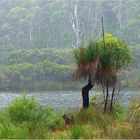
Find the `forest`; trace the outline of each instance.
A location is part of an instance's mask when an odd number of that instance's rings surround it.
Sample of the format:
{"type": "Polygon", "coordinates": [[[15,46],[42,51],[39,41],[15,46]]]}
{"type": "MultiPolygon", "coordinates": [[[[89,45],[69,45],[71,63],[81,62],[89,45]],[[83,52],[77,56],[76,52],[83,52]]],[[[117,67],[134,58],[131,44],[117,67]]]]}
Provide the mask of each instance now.
{"type": "Polygon", "coordinates": [[[140,0],[0,0],[0,139],[117,139],[140,139],[140,45],[140,0]]]}
{"type": "Polygon", "coordinates": [[[110,33],[115,36],[120,38],[128,43],[134,58],[134,60],[131,65],[131,71],[129,71],[123,82],[127,87],[132,86],[138,87],[140,78],[139,73],[139,51],[140,53],[139,44],[139,34],[140,32],[138,26],[140,21],[139,18],[139,9],[140,1],[124,1],[120,0],[116,1],[111,0],[99,1],[74,1],[52,0],[42,1],[36,0],[13,0],[1,0],[0,3],[0,53],[0,61],[0,88],[3,90],[21,90],[25,89],[30,90],[44,90],[48,89],[50,90],[55,88],[60,90],[67,89],[77,89],[80,84],[71,79],[75,65],[72,52],[74,46],[78,46],[79,44],[92,38],[95,40],[101,38],[102,34],[101,21],[101,16],[104,16],[104,22],[105,32],[110,33]],[[67,84],[63,84],[64,79],[67,84]],[[68,83],[71,82],[71,85],[68,83]]]}

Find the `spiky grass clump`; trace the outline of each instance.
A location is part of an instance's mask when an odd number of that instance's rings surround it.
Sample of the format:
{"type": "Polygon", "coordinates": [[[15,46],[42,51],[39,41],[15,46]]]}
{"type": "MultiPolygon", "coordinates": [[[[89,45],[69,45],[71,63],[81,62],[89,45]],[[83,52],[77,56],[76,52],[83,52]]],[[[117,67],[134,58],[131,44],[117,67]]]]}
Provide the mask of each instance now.
{"type": "Polygon", "coordinates": [[[98,43],[95,41],[91,40],[85,45],[82,44],[80,48],[76,48],[74,51],[74,57],[77,63],[84,62],[91,62],[95,60],[97,58],[98,54],[98,43]]]}
{"type": "Polygon", "coordinates": [[[20,122],[29,121],[34,118],[37,114],[37,112],[41,110],[39,104],[36,99],[32,98],[29,98],[25,96],[21,96],[23,97],[19,97],[17,98],[12,102],[8,108],[8,112],[10,117],[12,121],[22,123],[20,122]]]}
{"type": "Polygon", "coordinates": [[[96,81],[98,83],[102,83],[100,82],[106,83],[107,80],[110,85],[115,83],[117,78],[117,74],[122,68],[126,66],[131,62],[132,58],[128,47],[126,43],[114,37],[110,34],[105,34],[105,38],[104,42],[103,39],[101,39],[97,41],[94,41],[90,40],[83,48],[83,44],[80,48],[74,50],[74,57],[76,61],[77,65],[76,74],[76,78],[89,78],[89,77],[96,81]],[[104,43],[105,40],[105,44],[104,43]]]}
{"type": "Polygon", "coordinates": [[[76,61],[77,65],[76,76],[76,78],[80,78],[84,77],[85,78],[89,76],[90,74],[91,76],[95,74],[98,66],[99,58],[98,47],[98,43],[92,40],[91,40],[84,46],[86,47],[81,46],[80,48],[74,50],[74,57],[76,61]]]}

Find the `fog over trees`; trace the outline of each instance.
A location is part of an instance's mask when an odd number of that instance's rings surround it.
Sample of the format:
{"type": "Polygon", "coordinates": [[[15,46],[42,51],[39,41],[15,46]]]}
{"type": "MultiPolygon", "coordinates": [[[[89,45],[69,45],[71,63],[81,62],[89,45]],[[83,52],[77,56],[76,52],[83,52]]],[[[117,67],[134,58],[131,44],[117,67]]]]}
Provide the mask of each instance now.
{"type": "Polygon", "coordinates": [[[140,0],[0,0],[0,139],[140,139],[140,0]]]}
{"type": "Polygon", "coordinates": [[[30,0],[0,0],[0,46],[15,46],[19,48],[33,48],[46,47],[68,47],[77,46],[83,40],[91,38],[98,39],[101,35],[101,16],[104,16],[105,31],[110,33],[123,39],[131,44],[135,44],[139,43],[140,34],[140,30],[138,29],[140,22],[140,16],[139,12],[140,2],[137,0],[131,1],[119,0],[115,1],[111,0],[66,0],[30,0]]]}
{"type": "Polygon", "coordinates": [[[78,87],[72,80],[72,76],[75,66],[73,56],[73,48],[79,47],[80,44],[86,42],[90,39],[96,40],[101,38],[102,36],[101,15],[104,19],[104,23],[105,33],[109,33],[116,37],[120,38],[127,43],[134,57],[131,67],[131,71],[129,70],[124,73],[128,73],[127,78],[122,81],[124,85],[129,85],[133,86],[138,84],[140,80],[139,71],[140,64],[139,62],[140,54],[139,56],[140,48],[140,31],[139,27],[140,23],[140,16],[139,12],[140,8],[140,1],[136,0],[133,1],[127,0],[55,0],[0,0],[0,71],[0,89],[48,89],[54,88],[61,89],[65,88],[70,89],[74,89],[78,87]],[[69,82],[73,82],[70,85],[69,82]]]}

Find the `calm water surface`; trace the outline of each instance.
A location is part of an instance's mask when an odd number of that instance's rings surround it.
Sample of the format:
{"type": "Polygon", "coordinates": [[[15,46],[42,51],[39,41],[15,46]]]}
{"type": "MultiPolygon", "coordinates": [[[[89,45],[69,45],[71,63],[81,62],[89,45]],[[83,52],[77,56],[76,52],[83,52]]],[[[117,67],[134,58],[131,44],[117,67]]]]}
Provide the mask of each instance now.
{"type": "MultiPolygon", "coordinates": [[[[44,91],[42,92],[31,92],[27,93],[27,96],[34,96],[39,101],[41,105],[53,108],[54,109],[70,109],[82,107],[82,102],[81,91],[44,91]]],[[[17,96],[21,96],[21,93],[11,92],[0,92],[0,107],[7,107],[17,96]]],[[[119,99],[128,106],[130,99],[136,98],[140,95],[140,91],[126,90],[128,91],[121,91],[123,92],[119,94],[119,99]]],[[[96,93],[93,91],[90,93],[90,97],[97,93],[97,90],[96,93]]]]}

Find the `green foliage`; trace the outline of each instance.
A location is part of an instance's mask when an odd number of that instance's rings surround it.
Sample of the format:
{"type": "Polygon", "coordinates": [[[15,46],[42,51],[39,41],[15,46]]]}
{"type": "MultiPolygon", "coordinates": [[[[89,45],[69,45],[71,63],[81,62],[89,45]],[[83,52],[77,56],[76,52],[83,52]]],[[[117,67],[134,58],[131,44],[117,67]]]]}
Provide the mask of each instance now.
{"type": "Polygon", "coordinates": [[[8,112],[10,117],[13,122],[16,122],[20,123],[26,121],[27,121],[27,122],[32,120],[33,121],[34,119],[35,123],[38,119],[41,119],[43,114],[42,115],[42,111],[37,101],[33,98],[29,98],[25,96],[21,97],[19,97],[14,100],[8,108],[8,112]]]}
{"type": "MultiPolygon", "coordinates": [[[[87,43],[88,44],[83,47],[81,47],[75,50],[74,51],[74,57],[78,65],[77,67],[80,67],[84,61],[84,63],[94,62],[97,58],[99,55],[99,63],[91,64],[90,65],[91,68],[94,70],[91,71],[96,71],[93,68],[97,68],[95,66],[92,68],[92,66],[91,65],[98,65],[96,64],[100,65],[101,68],[106,69],[120,70],[122,68],[126,66],[131,62],[132,58],[129,48],[128,48],[126,43],[114,37],[110,34],[105,34],[105,40],[101,39],[96,42],[92,41],[92,40],[87,43]]],[[[88,71],[87,72],[86,64],[84,64],[83,67],[78,69],[79,71],[83,71],[80,69],[84,69],[85,66],[85,72],[83,73],[92,73],[88,71]]]]}
{"type": "Polygon", "coordinates": [[[135,99],[137,100],[133,100],[131,103],[131,104],[128,114],[128,120],[132,126],[135,131],[136,129],[137,135],[140,131],[140,99],[135,99]]]}
{"type": "Polygon", "coordinates": [[[122,122],[126,121],[127,116],[127,112],[128,113],[126,108],[119,102],[115,102],[114,105],[113,112],[112,116],[113,114],[114,119],[118,121],[118,122],[122,122]]]}
{"type": "Polygon", "coordinates": [[[102,129],[104,133],[107,133],[109,126],[113,125],[113,123],[114,123],[112,119],[109,115],[105,114],[104,115],[101,109],[102,108],[94,107],[92,108],[91,106],[89,109],[81,111],[77,116],[76,119],[78,124],[81,123],[79,124],[84,124],[88,123],[91,124],[97,128],[101,129],[101,131],[102,129]]]}
{"type": "Polygon", "coordinates": [[[132,60],[132,56],[131,56],[129,48],[128,48],[126,43],[122,41],[117,38],[113,37],[111,34],[105,34],[105,45],[104,47],[104,43],[103,39],[101,39],[98,41],[99,43],[100,61],[103,68],[112,68],[118,70],[119,70],[124,67],[128,65],[131,61],[132,60]]]}
{"type": "Polygon", "coordinates": [[[7,110],[1,110],[0,113],[0,138],[3,139],[12,139],[10,138],[14,139],[18,139],[29,138],[28,134],[28,130],[26,126],[22,127],[20,126],[16,126],[14,122],[11,122],[11,120],[8,114],[7,110]]]}
{"type": "Polygon", "coordinates": [[[64,126],[64,121],[62,117],[62,114],[60,113],[55,113],[51,111],[49,115],[47,115],[49,116],[45,118],[42,123],[43,127],[45,127],[49,129],[49,130],[53,130],[61,128],[64,126]]]}
{"type": "Polygon", "coordinates": [[[113,127],[110,131],[110,137],[113,139],[117,138],[122,139],[127,139],[132,138],[131,130],[129,128],[125,127],[122,126],[121,128],[121,126],[115,129],[113,127]]]}
{"type": "Polygon", "coordinates": [[[42,49],[20,49],[14,50],[8,54],[7,59],[7,64],[10,65],[14,64],[19,63],[27,62],[32,64],[44,61],[45,60],[52,61],[50,62],[55,62],[59,64],[71,64],[73,61],[72,53],[72,49],[58,49],[48,48],[44,48],[42,49]]]}
{"type": "Polygon", "coordinates": [[[76,63],[84,62],[82,61],[87,62],[93,61],[98,57],[96,56],[100,55],[100,61],[103,68],[112,68],[119,69],[125,66],[130,63],[131,59],[132,59],[130,53],[129,48],[128,48],[126,43],[114,37],[110,34],[105,34],[105,45],[104,47],[104,43],[102,39],[99,40],[98,43],[93,41],[92,40],[87,43],[88,44],[83,47],[79,47],[81,48],[75,50],[74,52],[75,60],[78,62],[76,63]]]}
{"type": "MultiPolygon", "coordinates": [[[[31,98],[22,96],[23,97],[19,97],[5,110],[0,110],[0,138],[5,139],[42,139],[57,139],[64,138],[71,139],[69,138],[78,139],[91,139],[104,138],[113,139],[117,138],[124,139],[140,138],[139,127],[139,100],[132,102],[131,107],[127,109],[118,103],[115,104],[114,110],[114,114],[104,114],[100,107],[95,105],[90,106],[90,108],[86,110],[83,110],[72,113],[75,119],[75,123],[69,126],[65,126],[62,118],[62,114],[57,112],[52,112],[52,110],[40,107],[37,101],[31,98]],[[14,104],[15,108],[17,108],[17,113],[12,107],[13,111],[12,116],[14,119],[11,118],[11,114],[9,114],[9,108],[14,104]],[[29,113],[29,117],[22,112],[28,112],[29,110],[34,113],[29,113]],[[39,106],[40,108],[41,112],[36,110],[36,106],[39,106]],[[26,116],[26,119],[19,115],[19,112],[24,116],[26,116]],[[22,119],[18,118],[17,120],[17,115],[22,117],[22,119]],[[23,104],[25,103],[27,104],[28,108],[23,104]],[[36,113],[33,110],[34,107],[37,112],[36,113]],[[22,109],[21,111],[18,111],[18,108],[22,109]],[[126,114],[124,115],[124,111],[126,114]],[[125,116],[125,118],[121,117],[125,116]]],[[[98,100],[95,99],[94,101],[98,100]]]]}
{"type": "MultiPolygon", "coordinates": [[[[0,53],[2,57],[0,59],[0,66],[1,64],[0,71],[0,80],[1,82],[0,87],[5,90],[6,88],[10,90],[15,90],[19,89],[21,90],[25,89],[30,90],[34,89],[35,90],[40,90],[53,89],[51,88],[58,89],[71,88],[71,85],[75,85],[74,82],[72,83],[71,79],[67,77],[71,77],[74,66],[73,61],[72,53],[72,49],[64,49],[62,50],[46,48],[44,49],[37,49],[31,50],[33,49],[27,50],[23,49],[10,52],[10,50],[5,52],[0,53]],[[66,84],[63,84],[64,80],[66,84]],[[70,81],[72,84],[69,84],[70,81]]],[[[74,89],[77,86],[73,86],[74,89]]]]}
{"type": "MultiPolygon", "coordinates": [[[[127,110],[120,102],[116,101],[115,103],[114,101],[113,110],[113,111],[111,115],[112,115],[113,119],[119,122],[123,122],[126,121],[127,117],[128,110],[127,112],[127,110]]],[[[99,109],[102,109],[104,104],[103,97],[103,96],[100,92],[99,94],[95,94],[94,97],[93,95],[90,101],[92,107],[93,105],[94,109],[95,107],[99,109]]]]}
{"type": "Polygon", "coordinates": [[[7,122],[6,123],[0,124],[0,138],[3,139],[19,139],[28,138],[28,133],[26,128],[24,128],[16,127],[13,123],[7,122]]]}
{"type": "Polygon", "coordinates": [[[91,62],[95,60],[97,58],[98,54],[98,46],[97,42],[96,42],[92,40],[91,40],[85,45],[81,44],[83,45],[79,48],[74,50],[74,57],[77,63],[84,62],[91,62]]]}
{"type": "Polygon", "coordinates": [[[31,133],[37,129],[43,128],[44,129],[53,129],[61,127],[63,125],[63,121],[62,117],[58,114],[53,113],[51,109],[46,109],[41,107],[35,98],[31,97],[23,96],[19,97],[17,97],[10,105],[8,108],[8,114],[12,122],[17,124],[22,123],[24,123],[27,127],[31,133]]]}
{"type": "MultiPolygon", "coordinates": [[[[6,46],[15,46],[18,48],[28,48],[30,47],[35,48],[58,47],[58,48],[63,47],[71,47],[72,42],[76,42],[75,31],[71,27],[73,22],[75,23],[74,19],[69,20],[68,16],[71,17],[71,12],[74,12],[75,1],[41,1],[36,0],[36,1],[31,0],[20,2],[12,0],[9,3],[9,0],[1,0],[0,3],[1,30],[0,28],[1,35],[0,39],[1,45],[6,46]],[[31,41],[29,41],[29,37],[30,33],[32,37],[31,41]],[[66,37],[65,33],[70,33],[66,37]],[[33,32],[29,31],[33,28],[33,32]]],[[[101,1],[100,3],[96,0],[97,1],[78,2],[78,10],[77,15],[85,21],[80,20],[78,26],[79,31],[78,32],[79,36],[79,40],[82,40],[83,34],[83,27],[84,29],[84,40],[92,36],[97,38],[100,33],[100,27],[101,23],[100,19],[95,16],[100,14],[100,7],[104,12],[104,19],[105,31],[110,32],[132,44],[136,44],[140,43],[139,40],[139,29],[138,31],[140,21],[139,20],[139,9],[140,1],[131,1],[129,0],[124,2],[118,1],[109,2],[109,6],[107,1],[101,1]],[[125,13],[122,11],[126,9],[125,13]]]]}
{"type": "Polygon", "coordinates": [[[84,132],[83,128],[80,127],[82,126],[75,125],[73,126],[72,126],[70,130],[71,132],[71,138],[74,139],[78,139],[82,136],[84,132]]]}
{"type": "MultiPolygon", "coordinates": [[[[0,56],[1,54],[0,61],[0,79],[1,83],[0,86],[3,90],[7,89],[11,90],[24,89],[33,90],[31,89],[37,90],[41,90],[52,89],[54,86],[54,89],[76,89],[80,87],[75,85],[78,84],[72,81],[72,83],[71,81],[71,76],[73,72],[74,68],[74,64],[72,49],[65,48],[65,49],[44,48],[42,49],[16,49],[9,46],[9,47],[0,46],[0,56]],[[65,81],[65,84],[63,84],[63,81],[65,81]]],[[[128,81],[128,84],[133,84],[138,87],[139,77],[139,71],[136,67],[140,68],[139,67],[139,46],[136,47],[132,46],[131,49],[134,59],[133,63],[131,64],[133,68],[136,68],[129,71],[129,77],[128,77],[123,80],[128,81]]]]}

